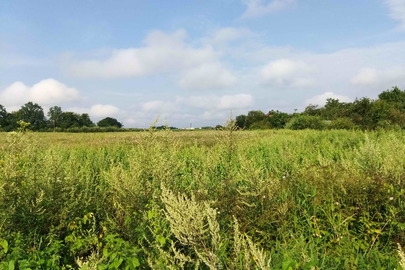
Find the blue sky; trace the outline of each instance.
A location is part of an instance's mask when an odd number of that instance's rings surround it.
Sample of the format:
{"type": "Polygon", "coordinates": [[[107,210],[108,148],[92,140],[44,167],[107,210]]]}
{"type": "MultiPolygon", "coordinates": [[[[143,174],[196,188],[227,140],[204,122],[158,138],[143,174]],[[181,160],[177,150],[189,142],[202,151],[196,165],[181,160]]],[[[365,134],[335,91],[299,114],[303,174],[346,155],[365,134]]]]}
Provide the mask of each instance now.
{"type": "Polygon", "coordinates": [[[2,0],[0,4],[0,103],[10,111],[16,110],[27,101],[37,102],[47,111],[50,106],[59,105],[63,110],[89,114],[94,121],[109,116],[117,118],[127,127],[146,127],[158,117],[169,124],[178,127],[215,125],[224,123],[231,115],[245,114],[250,110],[259,109],[265,112],[274,109],[291,112],[295,109],[302,110],[309,104],[323,105],[328,96],[347,102],[363,96],[374,98],[382,91],[395,86],[405,89],[405,0],[358,0],[354,1],[274,0],[215,0],[165,1],[161,0],[141,1],[73,0],[69,1],[27,0],[2,0]]]}

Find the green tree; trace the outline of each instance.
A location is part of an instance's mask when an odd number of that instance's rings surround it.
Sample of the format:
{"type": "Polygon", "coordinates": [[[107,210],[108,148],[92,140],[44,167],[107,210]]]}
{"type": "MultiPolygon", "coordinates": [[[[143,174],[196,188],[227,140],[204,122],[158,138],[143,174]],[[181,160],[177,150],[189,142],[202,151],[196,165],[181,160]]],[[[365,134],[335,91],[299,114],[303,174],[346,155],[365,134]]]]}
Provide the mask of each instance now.
{"type": "Polygon", "coordinates": [[[390,108],[388,113],[387,120],[390,121],[391,124],[396,125],[403,129],[405,128],[405,111],[398,109],[394,108],[390,108]]]}
{"type": "Polygon", "coordinates": [[[240,115],[236,117],[235,122],[236,120],[236,125],[238,128],[242,128],[242,129],[246,128],[246,120],[247,116],[245,115],[240,115]]]}
{"type": "Polygon", "coordinates": [[[322,108],[318,108],[318,105],[315,105],[311,104],[307,106],[304,111],[304,114],[311,115],[311,116],[320,115],[321,113],[322,108]]]}
{"type": "Polygon", "coordinates": [[[88,114],[86,113],[79,115],[79,122],[81,127],[90,127],[94,126],[94,124],[91,120],[88,114]]]}
{"type": "Polygon", "coordinates": [[[249,111],[247,117],[246,116],[245,126],[246,128],[250,128],[252,124],[256,122],[260,122],[266,119],[266,114],[259,110],[255,110],[257,111],[249,111]]]}
{"type": "Polygon", "coordinates": [[[64,112],[61,114],[60,121],[60,127],[64,129],[75,127],[80,127],[80,115],[73,112],[64,112]]]}
{"type": "Polygon", "coordinates": [[[44,128],[46,126],[46,122],[44,112],[42,107],[36,103],[31,102],[27,102],[29,103],[24,104],[21,108],[17,113],[17,120],[21,120],[27,123],[30,123],[29,129],[35,130],[39,130],[44,128]]]}
{"type": "Polygon", "coordinates": [[[9,114],[6,110],[4,106],[0,105],[0,130],[6,130],[9,125],[9,121],[10,119],[9,114]]]}
{"type": "Polygon", "coordinates": [[[383,100],[378,100],[373,102],[373,106],[372,106],[370,114],[371,120],[371,127],[373,128],[377,127],[378,123],[382,121],[388,121],[389,113],[390,115],[390,110],[392,107],[389,103],[383,100]]]}
{"type": "Polygon", "coordinates": [[[397,103],[405,105],[405,91],[401,91],[398,87],[394,86],[392,90],[387,90],[380,93],[378,97],[379,97],[380,100],[384,100],[391,103],[397,103]]]}
{"type": "Polygon", "coordinates": [[[292,117],[288,114],[283,112],[272,110],[267,114],[268,118],[268,121],[270,125],[270,127],[276,129],[280,129],[284,128],[286,124],[291,118],[292,117]]]}
{"type": "Polygon", "coordinates": [[[367,98],[362,98],[360,99],[356,99],[352,104],[350,110],[350,117],[356,125],[358,125],[365,129],[371,128],[372,125],[373,127],[373,118],[372,114],[373,102],[371,99],[367,98]]]}
{"type": "Polygon", "coordinates": [[[338,99],[328,98],[326,103],[322,111],[322,115],[324,119],[328,120],[332,120],[337,118],[341,115],[343,114],[343,110],[344,104],[339,102],[339,100],[338,99]]]}
{"type": "Polygon", "coordinates": [[[97,126],[102,127],[116,127],[121,128],[123,125],[117,119],[109,117],[107,117],[101,120],[97,123],[97,126]]]}
{"type": "Polygon", "coordinates": [[[59,127],[60,121],[63,113],[61,107],[57,106],[54,106],[50,108],[47,114],[49,118],[49,121],[51,125],[54,129],[57,127],[59,127]]]}

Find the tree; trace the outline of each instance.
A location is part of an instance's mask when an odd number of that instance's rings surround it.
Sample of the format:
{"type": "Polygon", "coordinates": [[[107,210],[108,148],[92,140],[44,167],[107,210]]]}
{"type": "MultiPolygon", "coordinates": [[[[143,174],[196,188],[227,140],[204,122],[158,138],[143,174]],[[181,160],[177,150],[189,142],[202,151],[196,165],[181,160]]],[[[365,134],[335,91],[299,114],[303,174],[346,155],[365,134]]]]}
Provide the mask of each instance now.
{"type": "Polygon", "coordinates": [[[46,122],[44,113],[42,107],[36,103],[31,102],[27,102],[29,103],[24,104],[21,108],[17,113],[17,120],[21,120],[25,122],[30,124],[29,128],[33,130],[39,130],[45,127],[46,126],[46,122]]]}
{"type": "Polygon", "coordinates": [[[107,117],[101,120],[97,123],[97,126],[102,127],[116,127],[121,128],[123,126],[122,123],[118,122],[117,119],[109,117],[107,117]]]}
{"type": "Polygon", "coordinates": [[[304,113],[305,114],[313,116],[320,115],[322,108],[318,108],[318,105],[315,105],[311,104],[309,105],[305,108],[304,113]]]}
{"type": "Polygon", "coordinates": [[[52,127],[55,129],[57,127],[59,127],[59,123],[61,119],[61,117],[63,113],[61,107],[57,106],[54,106],[50,108],[48,114],[47,114],[52,127]]]}
{"type": "Polygon", "coordinates": [[[270,124],[270,126],[271,128],[280,129],[284,128],[286,124],[291,118],[291,117],[289,114],[278,111],[271,110],[268,114],[268,121],[270,124]]]}
{"type": "Polygon", "coordinates": [[[400,103],[404,105],[405,105],[405,91],[401,91],[398,87],[394,86],[392,90],[387,90],[379,94],[379,96],[378,96],[380,100],[384,100],[391,103],[400,103]]]}
{"type": "Polygon", "coordinates": [[[256,122],[260,122],[266,119],[266,114],[261,111],[257,110],[255,111],[249,111],[247,116],[246,119],[245,126],[246,128],[250,128],[252,124],[256,122]]]}
{"type": "Polygon", "coordinates": [[[350,116],[349,110],[352,103],[348,103],[340,102],[338,99],[328,98],[324,108],[321,109],[321,114],[320,114],[324,119],[328,120],[332,120],[343,117],[347,117],[350,116]]]}
{"type": "Polygon", "coordinates": [[[236,125],[239,129],[240,128],[244,129],[246,126],[246,120],[247,116],[245,115],[240,115],[236,117],[236,125]]]}
{"type": "Polygon", "coordinates": [[[0,105],[0,129],[4,129],[4,127],[8,126],[8,113],[4,107],[5,106],[0,105]]]}
{"type": "Polygon", "coordinates": [[[223,130],[224,128],[224,126],[218,124],[218,125],[215,126],[215,129],[218,130],[223,130]]]}
{"type": "MultiPolygon", "coordinates": [[[[5,107],[1,105],[0,106],[0,131],[11,131],[13,128],[13,115],[7,112],[5,107]]],[[[16,127],[16,122],[15,125],[16,127]]]]}
{"type": "Polygon", "coordinates": [[[94,126],[94,124],[91,120],[88,114],[86,113],[79,115],[79,122],[81,127],[90,127],[94,126]]]}
{"type": "Polygon", "coordinates": [[[364,98],[360,99],[356,99],[352,104],[350,110],[350,116],[354,123],[364,128],[368,128],[372,126],[373,123],[372,114],[373,101],[371,99],[367,98],[364,98]]]}
{"type": "Polygon", "coordinates": [[[73,112],[63,112],[60,117],[59,125],[60,127],[65,129],[75,127],[80,127],[80,115],[73,112]]]}

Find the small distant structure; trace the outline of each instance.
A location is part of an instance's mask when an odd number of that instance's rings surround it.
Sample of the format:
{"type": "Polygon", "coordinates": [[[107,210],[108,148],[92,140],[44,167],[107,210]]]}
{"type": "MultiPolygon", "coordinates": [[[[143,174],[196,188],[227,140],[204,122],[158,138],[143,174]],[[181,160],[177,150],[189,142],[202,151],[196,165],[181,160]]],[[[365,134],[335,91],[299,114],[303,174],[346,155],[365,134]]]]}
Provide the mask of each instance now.
{"type": "Polygon", "coordinates": [[[185,130],[193,130],[196,128],[192,127],[192,123],[190,123],[189,127],[185,128],[185,130]]]}

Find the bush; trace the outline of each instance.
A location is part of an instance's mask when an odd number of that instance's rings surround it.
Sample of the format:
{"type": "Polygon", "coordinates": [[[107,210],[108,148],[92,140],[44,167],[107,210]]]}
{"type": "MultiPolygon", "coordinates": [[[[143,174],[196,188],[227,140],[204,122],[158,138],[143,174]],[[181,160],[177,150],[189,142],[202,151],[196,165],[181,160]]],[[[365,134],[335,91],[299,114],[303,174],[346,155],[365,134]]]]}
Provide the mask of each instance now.
{"type": "Polygon", "coordinates": [[[271,127],[270,123],[265,119],[264,120],[257,122],[252,123],[249,129],[253,130],[257,130],[259,129],[261,130],[266,129],[270,129],[271,127]]]}
{"type": "Polygon", "coordinates": [[[287,129],[298,130],[309,129],[313,129],[322,130],[326,128],[326,124],[324,120],[323,121],[321,117],[316,116],[304,115],[299,115],[292,118],[288,123],[287,121],[286,127],[287,129]]]}
{"type": "Polygon", "coordinates": [[[329,128],[332,129],[354,129],[356,126],[350,118],[338,118],[336,119],[331,121],[329,125],[329,128]]]}

